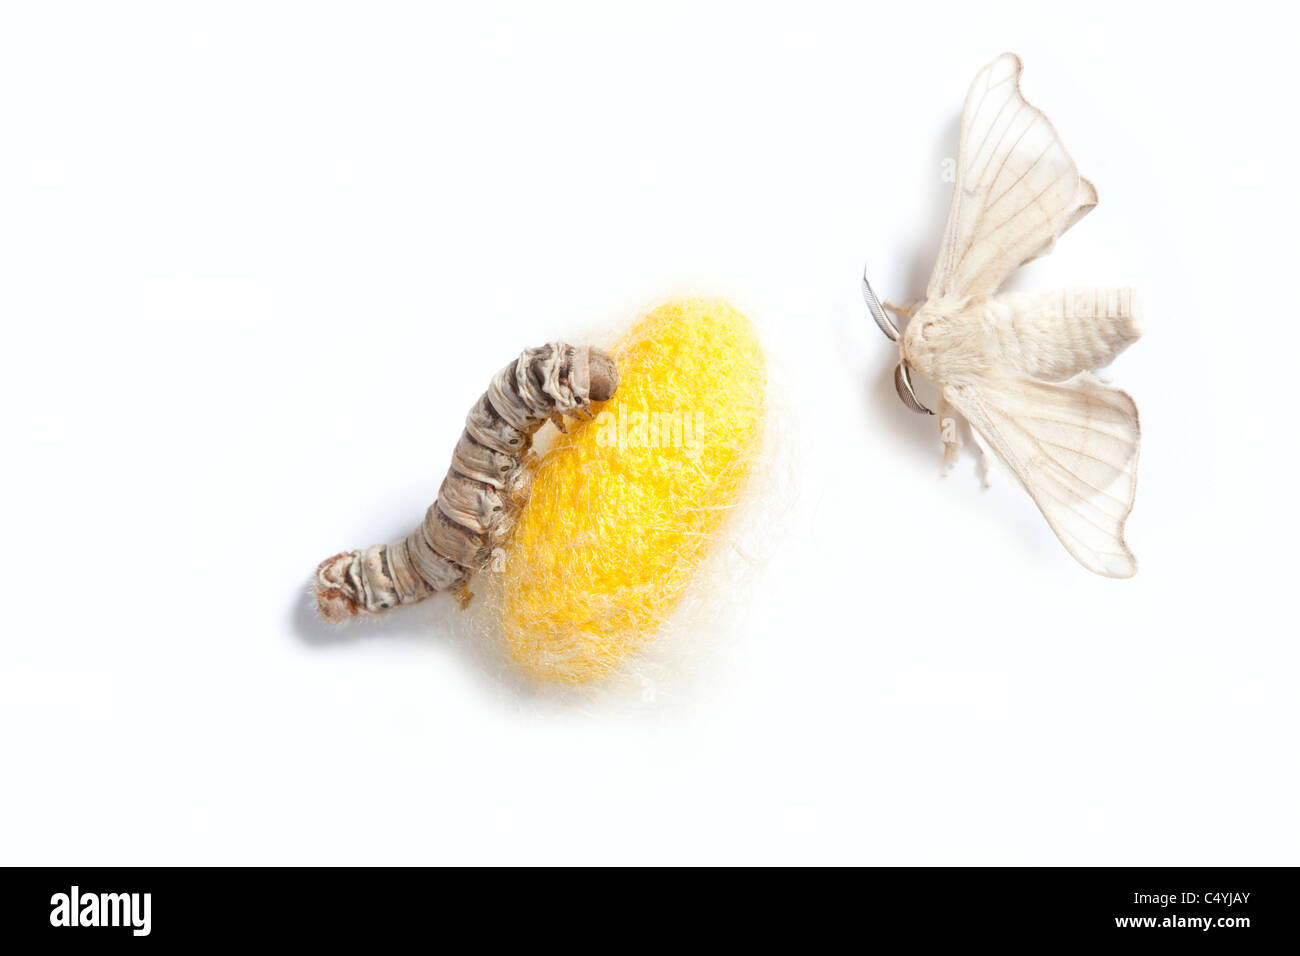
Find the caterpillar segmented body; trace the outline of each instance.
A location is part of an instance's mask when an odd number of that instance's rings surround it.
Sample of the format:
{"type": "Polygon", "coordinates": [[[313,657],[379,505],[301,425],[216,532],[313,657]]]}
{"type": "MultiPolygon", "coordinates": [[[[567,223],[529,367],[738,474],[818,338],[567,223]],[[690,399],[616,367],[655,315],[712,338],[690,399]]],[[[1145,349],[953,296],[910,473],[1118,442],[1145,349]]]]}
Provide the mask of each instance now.
{"type": "Polygon", "coordinates": [[[319,565],[314,579],[319,614],[327,621],[338,622],[361,613],[379,614],[398,605],[418,602],[440,591],[457,591],[463,605],[471,598],[466,586],[473,573],[483,568],[508,534],[526,490],[527,472],[523,466],[536,431],[550,419],[562,423],[563,415],[586,415],[589,404],[610,399],[618,388],[618,368],[609,353],[594,347],[575,347],[559,342],[528,349],[494,376],[489,387],[470,410],[446,476],[421,525],[399,542],[336,554],[319,565]]]}

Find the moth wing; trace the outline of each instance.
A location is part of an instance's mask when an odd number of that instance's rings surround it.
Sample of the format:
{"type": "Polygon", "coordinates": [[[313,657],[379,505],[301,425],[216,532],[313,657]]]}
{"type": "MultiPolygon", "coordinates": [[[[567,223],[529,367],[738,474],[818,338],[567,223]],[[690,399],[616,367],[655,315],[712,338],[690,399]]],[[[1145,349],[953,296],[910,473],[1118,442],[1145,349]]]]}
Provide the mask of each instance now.
{"type": "Polygon", "coordinates": [[[991,294],[1018,267],[1050,250],[1054,240],[1097,204],[1096,188],[1081,175],[1046,115],[1026,102],[1018,88],[1023,65],[1016,54],[1006,53],[992,61],[974,78],[963,109],[955,187],[944,236],[926,296],[991,294]]]}
{"type": "Polygon", "coordinates": [[[1140,431],[1137,407],[1128,395],[1085,373],[1059,384],[1012,376],[944,389],[944,397],[966,417],[982,450],[994,454],[1026,489],[1066,549],[1086,568],[1101,575],[1124,578],[1136,573],[1137,561],[1124,540],[1124,525],[1134,503],[1140,431]]]}

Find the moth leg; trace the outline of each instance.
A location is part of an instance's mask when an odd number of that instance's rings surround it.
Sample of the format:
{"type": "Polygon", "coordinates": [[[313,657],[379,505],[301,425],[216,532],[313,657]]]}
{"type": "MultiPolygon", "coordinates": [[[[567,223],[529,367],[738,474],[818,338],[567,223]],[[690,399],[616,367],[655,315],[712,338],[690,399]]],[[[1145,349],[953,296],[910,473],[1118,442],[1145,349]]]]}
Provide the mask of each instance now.
{"type": "Polygon", "coordinates": [[[981,455],[983,488],[990,488],[992,483],[991,478],[993,469],[990,454],[987,448],[980,446],[981,455]]]}
{"type": "Polygon", "coordinates": [[[883,304],[887,308],[905,318],[910,319],[914,313],[918,304],[918,300],[912,300],[905,306],[900,306],[893,304],[890,300],[886,299],[883,304]]]}
{"type": "Polygon", "coordinates": [[[959,458],[963,443],[955,416],[955,409],[941,393],[938,409],[940,435],[944,450],[943,466],[942,473],[946,474],[955,465],[959,458]]]}
{"type": "Polygon", "coordinates": [[[982,484],[985,489],[991,487],[993,470],[993,456],[989,447],[981,438],[978,431],[972,430],[981,456],[981,472],[982,484]]]}
{"type": "Polygon", "coordinates": [[[467,585],[463,585],[453,593],[461,610],[467,609],[472,600],[474,595],[469,589],[467,585]]]}

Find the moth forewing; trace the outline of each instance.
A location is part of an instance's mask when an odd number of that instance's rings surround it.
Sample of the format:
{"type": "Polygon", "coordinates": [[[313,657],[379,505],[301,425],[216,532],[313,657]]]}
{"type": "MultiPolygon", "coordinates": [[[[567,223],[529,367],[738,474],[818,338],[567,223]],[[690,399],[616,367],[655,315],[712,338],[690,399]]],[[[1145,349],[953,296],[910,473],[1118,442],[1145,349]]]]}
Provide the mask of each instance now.
{"type": "Polygon", "coordinates": [[[1047,116],[1024,100],[1019,87],[1022,65],[1018,56],[1007,53],[995,59],[975,77],[963,108],[956,181],[945,233],[926,297],[987,295],[993,293],[1014,269],[1049,250],[1054,240],[1098,203],[1093,185],[1082,177],[1047,116]]]}

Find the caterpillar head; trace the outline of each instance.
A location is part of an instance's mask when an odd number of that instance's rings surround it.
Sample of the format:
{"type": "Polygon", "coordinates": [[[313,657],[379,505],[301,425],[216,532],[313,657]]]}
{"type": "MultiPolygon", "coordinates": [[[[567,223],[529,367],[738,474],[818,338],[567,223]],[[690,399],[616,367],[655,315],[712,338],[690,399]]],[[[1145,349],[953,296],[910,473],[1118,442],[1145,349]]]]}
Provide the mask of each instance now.
{"type": "Polygon", "coordinates": [[[619,377],[616,363],[611,355],[602,349],[589,346],[574,348],[569,371],[570,384],[576,397],[591,402],[603,402],[613,397],[619,384],[619,377]]]}

